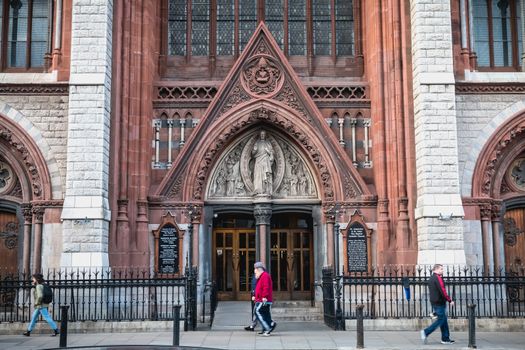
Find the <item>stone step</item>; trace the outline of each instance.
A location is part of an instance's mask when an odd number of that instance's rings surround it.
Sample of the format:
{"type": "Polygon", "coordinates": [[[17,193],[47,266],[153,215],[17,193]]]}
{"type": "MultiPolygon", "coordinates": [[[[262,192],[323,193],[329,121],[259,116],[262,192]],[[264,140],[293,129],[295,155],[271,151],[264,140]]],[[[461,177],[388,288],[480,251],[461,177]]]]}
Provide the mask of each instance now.
{"type": "Polygon", "coordinates": [[[309,314],[322,313],[322,312],[321,308],[315,308],[317,307],[311,308],[306,308],[292,307],[294,308],[288,307],[276,307],[272,306],[272,314],[309,314]]]}
{"type": "Polygon", "coordinates": [[[323,315],[317,314],[290,314],[286,315],[274,314],[272,311],[272,319],[277,322],[289,321],[292,322],[303,322],[314,321],[318,322],[323,320],[323,315]]]}

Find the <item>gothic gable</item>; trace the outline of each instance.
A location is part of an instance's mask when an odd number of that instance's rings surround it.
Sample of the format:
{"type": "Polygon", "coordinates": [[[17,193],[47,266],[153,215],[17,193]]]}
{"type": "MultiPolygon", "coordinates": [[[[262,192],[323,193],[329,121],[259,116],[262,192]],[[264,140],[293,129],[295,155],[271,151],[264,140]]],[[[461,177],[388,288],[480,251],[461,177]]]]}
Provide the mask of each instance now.
{"type": "MultiPolygon", "coordinates": [[[[300,148],[289,148],[290,152],[279,160],[285,169],[285,157],[303,154],[307,155],[309,164],[315,165],[316,170],[308,170],[306,160],[301,160],[301,178],[301,186],[311,188],[304,198],[319,198],[326,201],[346,200],[371,194],[330,129],[266,27],[264,23],[260,23],[257,29],[216,95],[196,128],[158,189],[157,196],[175,200],[204,200],[204,197],[217,198],[227,195],[225,173],[227,169],[228,161],[233,162],[232,156],[239,167],[236,184],[243,184],[243,189],[229,189],[244,198],[254,194],[248,175],[250,165],[241,167],[241,158],[233,157],[234,147],[248,147],[235,142],[250,142],[249,137],[240,135],[251,132],[262,124],[278,129],[300,148]],[[314,183],[320,183],[320,188],[313,191],[314,183]]],[[[288,196],[298,188],[292,175],[287,176],[275,173],[283,187],[271,188],[272,196],[288,196]]],[[[281,137],[272,136],[276,151],[292,144],[281,137]]]]}

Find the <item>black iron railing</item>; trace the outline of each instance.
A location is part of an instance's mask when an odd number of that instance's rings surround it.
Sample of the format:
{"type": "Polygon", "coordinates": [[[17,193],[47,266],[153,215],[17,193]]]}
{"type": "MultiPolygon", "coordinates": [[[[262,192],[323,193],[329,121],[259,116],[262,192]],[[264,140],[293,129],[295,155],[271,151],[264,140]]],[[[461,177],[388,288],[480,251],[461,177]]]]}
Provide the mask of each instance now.
{"type": "MultiPolygon", "coordinates": [[[[54,293],[54,299],[49,310],[55,320],[60,320],[60,306],[69,305],[69,321],[124,321],[173,320],[173,305],[182,305],[182,319],[193,326],[196,321],[196,308],[186,306],[196,299],[196,276],[192,275],[177,278],[158,276],[148,270],[136,269],[123,269],[109,268],[104,270],[80,269],[70,269],[50,270],[43,274],[46,281],[52,288],[54,293]]],[[[0,322],[29,322],[33,306],[33,293],[29,275],[18,273],[4,273],[0,272],[0,322]]]]}
{"type": "MultiPolygon", "coordinates": [[[[367,272],[347,274],[343,276],[330,277],[329,273],[323,270],[323,301],[326,324],[334,328],[343,321],[331,318],[340,315],[344,319],[356,319],[356,305],[364,305],[363,314],[365,318],[373,319],[382,318],[426,318],[432,310],[428,297],[427,282],[432,273],[430,267],[385,266],[380,268],[374,268],[367,272]],[[330,278],[333,282],[333,291],[329,290],[330,278]],[[336,301],[341,298],[340,306],[336,301]]],[[[443,276],[449,295],[455,300],[455,306],[448,309],[450,318],[467,318],[469,304],[476,304],[475,317],[480,318],[525,318],[525,266],[514,266],[489,272],[480,267],[445,267],[443,276]]]]}

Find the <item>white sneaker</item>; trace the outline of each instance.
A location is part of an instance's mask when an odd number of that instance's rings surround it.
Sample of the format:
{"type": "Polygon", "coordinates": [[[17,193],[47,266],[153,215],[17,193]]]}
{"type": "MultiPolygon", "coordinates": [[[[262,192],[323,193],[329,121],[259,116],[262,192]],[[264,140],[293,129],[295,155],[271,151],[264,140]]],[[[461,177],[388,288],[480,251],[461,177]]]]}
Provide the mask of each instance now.
{"type": "Polygon", "coordinates": [[[423,330],[420,331],[420,336],[423,343],[424,344],[428,343],[427,342],[427,336],[425,335],[425,331],[423,330]]]}

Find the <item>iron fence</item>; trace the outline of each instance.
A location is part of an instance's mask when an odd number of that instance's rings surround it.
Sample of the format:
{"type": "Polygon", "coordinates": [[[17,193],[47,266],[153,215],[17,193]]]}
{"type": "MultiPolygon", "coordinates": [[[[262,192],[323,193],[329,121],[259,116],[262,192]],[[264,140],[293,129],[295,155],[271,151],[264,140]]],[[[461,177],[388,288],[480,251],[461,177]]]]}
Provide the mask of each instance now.
{"type": "MultiPolygon", "coordinates": [[[[118,321],[173,320],[173,305],[182,305],[181,318],[191,329],[195,329],[196,319],[196,307],[190,306],[195,304],[196,298],[196,275],[192,273],[182,277],[171,277],[159,276],[145,269],[127,269],[109,268],[103,270],[81,269],[68,269],[50,270],[44,273],[44,278],[53,290],[54,298],[49,310],[55,320],[61,320],[60,306],[69,305],[69,321],[118,321]]],[[[0,322],[29,322],[33,307],[33,296],[30,275],[21,273],[8,273],[0,271],[0,322]]]]}
{"type": "MultiPolygon", "coordinates": [[[[328,271],[323,273],[323,303],[325,311],[325,323],[334,328],[341,320],[330,320],[331,315],[340,315],[344,319],[356,319],[356,305],[364,305],[363,316],[368,319],[409,318],[427,318],[432,310],[428,297],[427,283],[432,273],[431,267],[416,266],[386,266],[379,268],[373,268],[367,272],[347,274],[343,276],[330,277],[328,271]],[[329,278],[333,284],[332,291],[326,289],[329,285],[329,278]]],[[[465,267],[447,266],[443,276],[449,294],[455,302],[455,306],[448,309],[449,318],[468,318],[468,304],[476,304],[476,318],[525,318],[525,266],[514,266],[493,271],[487,271],[480,267],[465,267]]]]}

